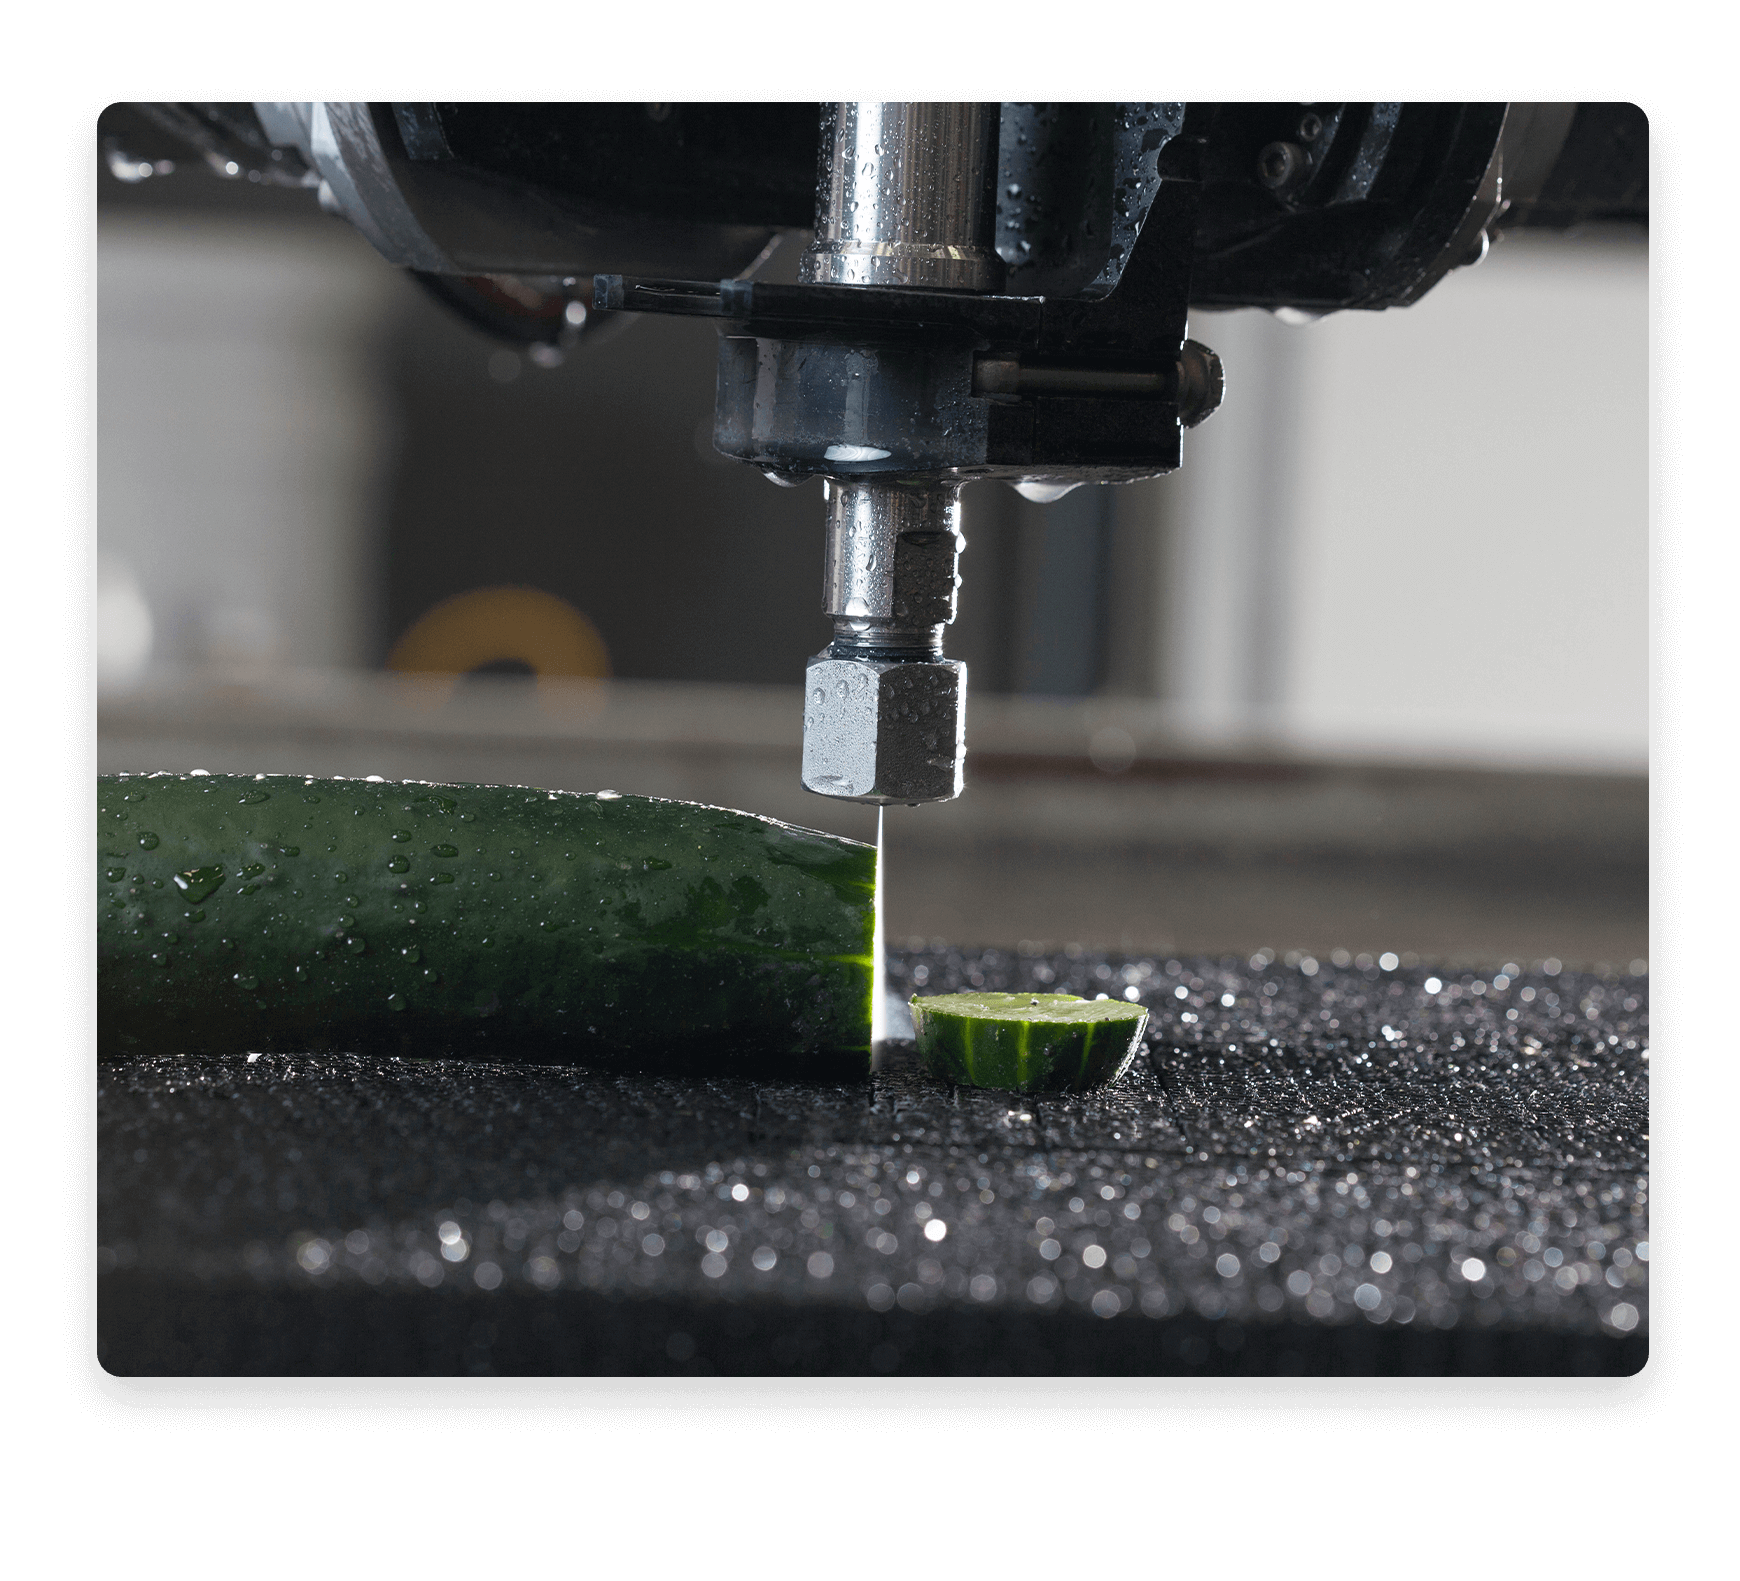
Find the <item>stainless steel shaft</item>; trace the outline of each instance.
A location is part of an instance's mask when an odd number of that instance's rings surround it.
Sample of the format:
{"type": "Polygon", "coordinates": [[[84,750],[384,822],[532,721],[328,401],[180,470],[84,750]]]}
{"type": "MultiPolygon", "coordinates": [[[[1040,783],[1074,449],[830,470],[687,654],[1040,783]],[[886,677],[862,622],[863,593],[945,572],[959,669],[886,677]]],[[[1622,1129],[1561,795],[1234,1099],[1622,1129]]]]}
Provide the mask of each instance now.
{"type": "Polygon", "coordinates": [[[959,489],[955,487],[917,487],[836,480],[826,485],[828,510],[824,584],[825,611],[834,619],[836,650],[848,648],[890,657],[924,658],[941,654],[944,626],[956,618],[957,559],[961,548],[959,489]]]}
{"type": "Polygon", "coordinates": [[[815,238],[799,267],[803,282],[992,291],[1001,285],[1005,269],[994,248],[997,105],[968,103],[847,103],[824,106],[815,238]]]}

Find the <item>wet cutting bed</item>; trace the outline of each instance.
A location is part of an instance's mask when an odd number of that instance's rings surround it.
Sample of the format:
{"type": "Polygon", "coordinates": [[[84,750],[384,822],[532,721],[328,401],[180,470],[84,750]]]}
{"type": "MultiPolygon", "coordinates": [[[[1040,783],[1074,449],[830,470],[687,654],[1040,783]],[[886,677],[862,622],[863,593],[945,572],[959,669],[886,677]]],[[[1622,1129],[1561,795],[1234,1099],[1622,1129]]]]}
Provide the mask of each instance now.
{"type": "Polygon", "coordinates": [[[1495,974],[1349,964],[919,951],[894,956],[889,978],[900,995],[978,987],[1133,995],[1152,1010],[1144,1053],[1117,1087],[1074,1099],[954,1089],[924,1074],[904,1044],[858,1085],[665,1077],[548,1066],[276,1055],[105,1062],[99,1069],[99,1352],[114,1374],[787,1373],[1634,1373],[1647,1357],[1647,980],[1578,974],[1523,965],[1495,974]]]}

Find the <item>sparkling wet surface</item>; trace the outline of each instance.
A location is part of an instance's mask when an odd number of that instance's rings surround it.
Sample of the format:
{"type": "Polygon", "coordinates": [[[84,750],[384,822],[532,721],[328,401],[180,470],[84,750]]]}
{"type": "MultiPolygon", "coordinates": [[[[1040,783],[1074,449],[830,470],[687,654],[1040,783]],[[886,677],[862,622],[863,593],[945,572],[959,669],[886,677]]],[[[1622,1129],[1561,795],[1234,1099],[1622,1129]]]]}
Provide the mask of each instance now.
{"type": "MultiPolygon", "coordinates": [[[[890,991],[1042,990],[1132,998],[1152,1012],[1144,1052],[1117,1086],[1091,1095],[1030,1097],[947,1086],[923,1073],[904,1044],[860,1085],[622,1075],[565,1067],[337,1056],[134,1060],[100,1068],[99,1258],[116,1370],[154,1370],[121,1309],[143,1289],[159,1304],[223,1297],[231,1324],[246,1322],[248,1297],[334,1303],[375,1294],[450,1313],[461,1297],[468,1371],[512,1351],[523,1371],[540,1365],[501,1330],[565,1299],[656,1330],[655,1361],[619,1349],[617,1367],[731,1371],[732,1331],[755,1370],[923,1371],[925,1327],[1023,1336],[976,1358],[996,1371],[1091,1370],[1176,1371],[1275,1339],[1276,1370],[1312,1370],[1303,1336],[1325,1331],[1452,1336],[1482,1333],[1637,1342],[1647,1330],[1647,986],[1644,978],[1519,969],[1495,975],[1414,968],[933,951],[893,955],[890,991]],[[695,1338],[722,1311],[732,1324],[695,1338]]],[[[963,1340],[946,1366],[976,1366],[963,1340]]]]}

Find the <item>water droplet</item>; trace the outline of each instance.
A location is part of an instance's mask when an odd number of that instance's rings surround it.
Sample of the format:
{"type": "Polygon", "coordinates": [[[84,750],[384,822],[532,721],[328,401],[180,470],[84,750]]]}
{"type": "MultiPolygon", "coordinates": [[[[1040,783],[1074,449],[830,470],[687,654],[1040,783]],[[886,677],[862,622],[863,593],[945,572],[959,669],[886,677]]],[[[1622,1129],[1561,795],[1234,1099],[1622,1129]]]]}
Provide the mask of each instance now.
{"type": "Polygon", "coordinates": [[[185,914],[187,920],[194,922],[204,921],[206,914],[203,909],[194,909],[185,914]]]}
{"type": "Polygon", "coordinates": [[[239,896],[246,896],[257,892],[261,885],[254,883],[248,883],[240,886],[237,892],[239,896]]]}
{"type": "Polygon", "coordinates": [[[265,872],[265,864],[256,861],[245,865],[239,871],[239,876],[245,879],[255,877],[265,872]]]}
{"type": "Polygon", "coordinates": [[[413,834],[408,830],[393,830],[390,837],[395,842],[407,842],[411,840],[413,834]]]}
{"type": "Polygon", "coordinates": [[[402,947],[400,952],[404,959],[413,964],[421,960],[420,948],[415,945],[402,947]]]}
{"type": "Polygon", "coordinates": [[[240,804],[255,804],[262,803],[270,799],[270,793],[255,786],[246,792],[240,797],[240,804]]]}
{"type": "Polygon", "coordinates": [[[344,898],[343,904],[349,908],[354,908],[360,905],[360,897],[353,895],[349,895],[344,898]]]}
{"type": "Polygon", "coordinates": [[[389,871],[396,873],[403,873],[409,870],[409,863],[407,858],[401,855],[395,855],[386,864],[389,871]]]}
{"type": "Polygon", "coordinates": [[[252,992],[258,989],[259,983],[257,977],[243,973],[238,973],[233,977],[236,983],[244,992],[252,992]]]}
{"type": "Polygon", "coordinates": [[[450,859],[458,856],[458,850],[454,845],[442,843],[431,847],[432,854],[444,859],[450,859]]]}
{"type": "Polygon", "coordinates": [[[141,849],[150,850],[157,848],[160,843],[158,835],[151,832],[142,832],[138,838],[138,844],[141,849]]]}
{"type": "Polygon", "coordinates": [[[172,882],[183,892],[190,903],[196,904],[207,898],[225,882],[226,874],[222,863],[190,870],[173,875],[172,882]]]}
{"type": "MultiPolygon", "coordinates": [[[[825,694],[822,688],[816,688],[813,692],[813,701],[819,705],[825,702],[825,694]]],[[[117,880],[122,875],[120,870],[111,870],[110,876],[112,880],[117,880]]]]}
{"type": "Polygon", "coordinates": [[[610,789],[605,789],[596,793],[596,799],[599,801],[610,801],[622,799],[621,793],[610,789]]]}
{"type": "Polygon", "coordinates": [[[298,846],[290,845],[280,848],[280,854],[285,856],[294,858],[300,855],[300,849],[298,846]]]}
{"type": "Polygon", "coordinates": [[[448,884],[454,881],[453,875],[448,873],[436,873],[431,875],[430,882],[433,884],[448,884]]]}
{"type": "Polygon", "coordinates": [[[344,948],[350,955],[360,955],[366,952],[366,942],[361,936],[353,935],[345,941],[344,948]]]}
{"type": "Polygon", "coordinates": [[[105,878],[108,882],[115,883],[120,882],[126,877],[124,867],[110,867],[105,870],[105,878]]]}
{"type": "Polygon", "coordinates": [[[341,870],[333,874],[334,881],[338,883],[348,883],[350,879],[349,873],[341,870]]]}
{"type": "Polygon", "coordinates": [[[404,1011],[407,1007],[407,1002],[403,995],[395,992],[389,996],[387,1002],[390,1009],[396,1012],[404,1011]]]}
{"type": "Polygon", "coordinates": [[[296,981],[306,981],[308,973],[305,967],[298,965],[293,970],[293,976],[296,981]]]}
{"type": "Polygon", "coordinates": [[[422,974],[424,981],[431,983],[439,982],[439,973],[436,969],[432,968],[426,968],[422,974]]]}

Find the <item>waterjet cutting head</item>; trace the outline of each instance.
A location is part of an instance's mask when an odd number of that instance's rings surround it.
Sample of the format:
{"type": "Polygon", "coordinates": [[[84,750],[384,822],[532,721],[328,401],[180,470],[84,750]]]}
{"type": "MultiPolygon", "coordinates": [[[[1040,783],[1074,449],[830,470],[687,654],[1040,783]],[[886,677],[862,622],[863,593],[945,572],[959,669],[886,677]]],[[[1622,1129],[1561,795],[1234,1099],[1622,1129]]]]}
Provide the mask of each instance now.
{"type": "Polygon", "coordinates": [[[959,490],[957,486],[828,480],[824,594],[836,635],[806,668],[803,784],[818,794],[879,803],[936,801],[959,796],[963,784],[966,665],[943,656],[943,629],[955,618],[961,536],[959,490]]]}
{"type": "Polygon", "coordinates": [[[701,313],[721,320],[714,447],[788,485],[821,476],[827,491],[825,602],[834,637],[806,668],[802,784],[819,795],[877,803],[949,800],[963,791],[966,667],[943,654],[943,634],[955,615],[961,489],[972,480],[999,480],[1052,499],[1080,482],[1133,482],[1177,467],[1182,428],[1202,420],[1219,400],[1219,367],[1211,352],[1184,340],[1197,183],[1178,174],[1163,180],[1158,156],[1180,132],[1184,106],[1137,106],[1097,129],[1037,105],[840,103],[823,107],[813,237],[794,284],[602,281],[597,301],[604,310],[701,313]],[[1102,132],[1128,172],[1111,222],[1083,213],[1026,234],[1048,181],[1088,160],[1102,132]],[[1025,292],[1004,290],[1031,254],[1036,273],[1025,292]]]}
{"type": "MultiPolygon", "coordinates": [[[[513,104],[272,102],[135,106],[149,124],[220,170],[260,185],[303,187],[467,320],[549,366],[570,346],[640,312],[708,317],[720,328],[714,448],[785,483],[829,479],[827,604],[835,637],[808,668],[803,783],[821,794],[876,802],[947,799],[961,791],[965,667],[944,657],[940,638],[953,613],[960,488],[974,479],[1008,482],[1041,504],[1077,485],[1155,478],[1181,465],[1181,434],[1215,410],[1223,384],[1218,358],[1187,336],[1189,309],[1251,307],[1308,315],[1409,306],[1513,224],[1562,227],[1646,217],[1648,129],[1635,105],[1465,103],[839,103],[823,105],[513,104]],[[775,239],[810,229],[796,284],[754,277],[775,239]]],[[[108,141],[110,170],[127,183],[170,167],[108,141]]]]}

